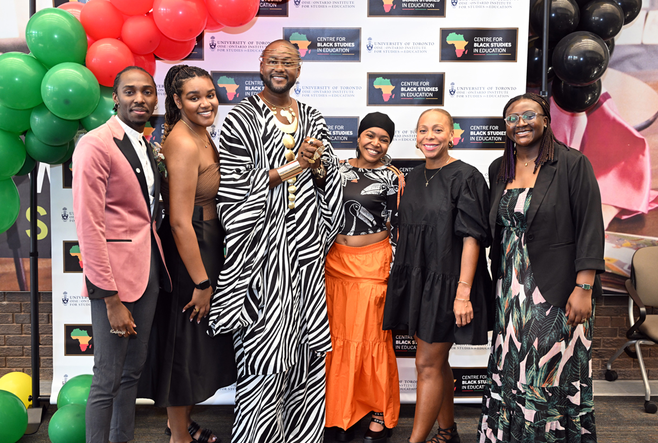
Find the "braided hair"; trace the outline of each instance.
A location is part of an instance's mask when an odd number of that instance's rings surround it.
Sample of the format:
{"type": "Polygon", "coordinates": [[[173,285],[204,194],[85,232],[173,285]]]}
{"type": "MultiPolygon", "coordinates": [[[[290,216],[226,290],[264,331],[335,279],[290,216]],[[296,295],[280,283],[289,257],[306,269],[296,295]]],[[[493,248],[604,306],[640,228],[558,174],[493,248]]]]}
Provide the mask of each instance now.
{"type": "MultiPolygon", "coordinates": [[[[128,66],[119,72],[115,77],[113,85],[113,93],[118,96],[118,90],[122,75],[126,72],[133,70],[137,70],[141,71],[145,73],[150,77],[155,87],[155,82],[152,75],[147,71],[143,68],[138,66],[128,66]]],[[[116,102],[113,107],[113,111],[116,113],[118,110],[118,105],[116,102]]]]}
{"type": "MultiPolygon", "coordinates": [[[[522,99],[529,99],[539,104],[542,109],[542,113],[548,118],[548,123],[541,138],[539,151],[535,161],[535,165],[533,173],[536,173],[539,167],[548,161],[553,160],[554,154],[554,143],[557,141],[551,128],[550,121],[551,121],[550,108],[548,101],[539,95],[532,93],[527,93],[512,98],[508,101],[503,110],[503,116],[505,116],[507,109],[515,102],[522,99]]],[[[505,147],[501,164],[497,178],[497,182],[511,183],[515,177],[516,153],[515,143],[508,137],[506,137],[505,147]]]]}
{"type": "Polygon", "coordinates": [[[183,84],[189,79],[197,77],[204,77],[209,79],[213,82],[212,77],[207,71],[199,67],[184,65],[175,65],[169,69],[164,81],[164,86],[166,95],[165,104],[165,116],[164,133],[162,139],[163,143],[175,125],[181,118],[181,111],[177,106],[174,99],[174,95],[182,96],[182,92],[183,84]]]}

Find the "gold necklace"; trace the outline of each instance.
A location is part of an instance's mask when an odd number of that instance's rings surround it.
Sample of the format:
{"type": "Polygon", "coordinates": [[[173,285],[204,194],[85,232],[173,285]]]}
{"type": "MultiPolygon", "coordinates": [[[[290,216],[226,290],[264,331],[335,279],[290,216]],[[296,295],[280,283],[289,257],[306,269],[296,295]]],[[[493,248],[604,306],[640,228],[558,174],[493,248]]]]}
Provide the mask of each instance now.
{"type": "Polygon", "coordinates": [[[524,167],[527,167],[528,165],[528,163],[533,162],[535,161],[537,157],[535,157],[535,159],[528,161],[527,160],[524,164],[524,167]]]}
{"type": "Polygon", "coordinates": [[[452,157],[448,156],[448,159],[444,165],[439,168],[438,169],[428,180],[426,173],[426,166],[424,170],[424,174],[426,182],[426,187],[427,187],[429,183],[440,171],[440,170],[450,162],[451,158],[452,157]]]}
{"type": "Polygon", "coordinates": [[[194,135],[195,135],[206,145],[203,147],[208,148],[208,142],[207,137],[205,141],[198,133],[197,133],[191,128],[189,124],[187,124],[181,117],[180,121],[182,121],[194,135]]]}
{"type": "MultiPolygon", "coordinates": [[[[295,159],[295,155],[293,149],[295,145],[295,140],[292,134],[296,132],[298,125],[298,120],[292,106],[289,106],[289,110],[281,109],[279,114],[287,119],[289,124],[287,125],[283,123],[276,118],[276,111],[277,107],[269,102],[263,97],[261,97],[275,115],[274,121],[278,129],[284,133],[282,141],[286,150],[284,154],[285,159],[289,162],[291,162],[295,159]]],[[[295,209],[295,204],[297,187],[295,185],[296,181],[296,177],[293,177],[288,180],[288,205],[289,209],[295,209]]]]}
{"type": "Polygon", "coordinates": [[[267,104],[276,116],[277,108],[281,108],[279,111],[279,115],[283,117],[287,120],[289,124],[292,124],[294,119],[296,118],[296,114],[293,107],[293,99],[291,98],[289,104],[284,106],[277,106],[273,104],[266,99],[262,96],[260,96],[263,101],[267,104]]]}

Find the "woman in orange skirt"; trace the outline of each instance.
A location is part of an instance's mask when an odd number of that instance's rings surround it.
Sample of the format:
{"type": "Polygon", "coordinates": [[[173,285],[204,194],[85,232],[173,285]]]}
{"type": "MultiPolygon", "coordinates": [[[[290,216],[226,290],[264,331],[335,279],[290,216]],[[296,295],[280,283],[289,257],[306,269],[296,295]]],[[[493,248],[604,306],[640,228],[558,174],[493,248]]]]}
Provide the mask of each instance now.
{"type": "Polygon", "coordinates": [[[358,132],[357,156],[343,163],[340,168],[344,193],[345,225],[328,254],[326,262],[326,283],[328,311],[332,341],[332,352],[327,354],[326,427],[338,427],[336,437],[337,441],[351,441],[354,436],[350,428],[362,418],[372,412],[371,422],[363,443],[385,442],[397,424],[400,406],[398,373],[391,332],[381,330],[388,277],[397,233],[396,228],[397,207],[404,183],[403,175],[391,165],[387,151],[394,135],[395,125],[386,114],[374,112],[362,119],[358,132]]]}

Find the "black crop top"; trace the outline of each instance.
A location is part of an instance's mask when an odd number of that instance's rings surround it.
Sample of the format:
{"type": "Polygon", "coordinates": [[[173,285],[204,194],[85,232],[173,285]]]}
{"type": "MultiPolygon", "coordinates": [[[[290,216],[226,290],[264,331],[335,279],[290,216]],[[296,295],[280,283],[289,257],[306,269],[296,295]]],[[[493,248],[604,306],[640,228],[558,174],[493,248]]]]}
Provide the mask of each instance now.
{"type": "MultiPolygon", "coordinates": [[[[391,231],[390,235],[391,243],[395,246],[397,239],[397,215],[399,199],[400,178],[402,174],[395,168],[391,166],[385,166],[375,169],[363,169],[354,167],[347,162],[342,162],[339,169],[342,179],[345,222],[343,229],[340,233],[349,236],[353,236],[377,233],[387,229],[386,223],[391,221],[391,231]]],[[[402,178],[402,188],[405,180],[402,178]]]]}

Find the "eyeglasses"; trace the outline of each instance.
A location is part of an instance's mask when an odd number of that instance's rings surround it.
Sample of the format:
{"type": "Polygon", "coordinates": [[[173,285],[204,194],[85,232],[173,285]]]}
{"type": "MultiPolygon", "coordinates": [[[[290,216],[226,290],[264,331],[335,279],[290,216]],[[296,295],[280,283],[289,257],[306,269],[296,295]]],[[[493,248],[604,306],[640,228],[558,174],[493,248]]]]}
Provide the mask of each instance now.
{"type": "Polygon", "coordinates": [[[301,61],[295,61],[288,59],[281,60],[274,58],[269,58],[265,59],[261,56],[260,61],[270,68],[275,68],[280,65],[287,69],[297,67],[301,65],[301,61]]]}
{"type": "Polygon", "coordinates": [[[527,123],[533,121],[537,115],[544,115],[544,114],[533,112],[535,111],[528,111],[520,115],[518,114],[511,114],[505,117],[504,119],[507,125],[510,126],[516,125],[521,118],[527,123]]]}

